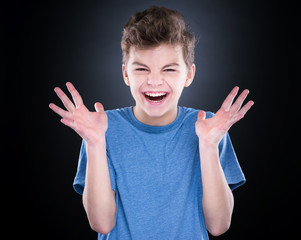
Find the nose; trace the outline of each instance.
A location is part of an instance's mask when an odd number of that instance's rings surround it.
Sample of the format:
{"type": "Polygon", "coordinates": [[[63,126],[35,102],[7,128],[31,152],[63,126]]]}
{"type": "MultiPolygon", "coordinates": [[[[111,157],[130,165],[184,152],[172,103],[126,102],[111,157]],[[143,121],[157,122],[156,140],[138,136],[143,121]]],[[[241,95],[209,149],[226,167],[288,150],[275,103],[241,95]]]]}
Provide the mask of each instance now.
{"type": "Polygon", "coordinates": [[[148,85],[158,86],[163,84],[164,81],[162,76],[160,74],[156,73],[150,73],[148,76],[147,81],[148,85]]]}

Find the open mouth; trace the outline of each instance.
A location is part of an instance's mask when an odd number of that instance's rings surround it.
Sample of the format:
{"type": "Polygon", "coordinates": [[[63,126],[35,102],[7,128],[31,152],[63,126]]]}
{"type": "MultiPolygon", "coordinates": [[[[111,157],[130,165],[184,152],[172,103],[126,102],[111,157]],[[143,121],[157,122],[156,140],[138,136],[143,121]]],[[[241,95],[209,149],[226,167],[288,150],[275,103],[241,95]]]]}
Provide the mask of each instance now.
{"type": "Polygon", "coordinates": [[[144,94],[146,99],[151,102],[155,103],[159,103],[163,101],[167,96],[167,92],[145,92],[144,94]]]}

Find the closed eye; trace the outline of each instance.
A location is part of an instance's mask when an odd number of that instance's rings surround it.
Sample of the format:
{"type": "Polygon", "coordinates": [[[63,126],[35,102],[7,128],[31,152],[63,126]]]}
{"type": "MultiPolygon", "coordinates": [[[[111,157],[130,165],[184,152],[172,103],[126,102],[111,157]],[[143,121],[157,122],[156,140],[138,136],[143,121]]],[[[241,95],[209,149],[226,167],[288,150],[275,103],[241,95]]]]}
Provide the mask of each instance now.
{"type": "Polygon", "coordinates": [[[138,69],[134,69],[137,71],[149,71],[145,68],[136,68],[138,69]]]}
{"type": "Polygon", "coordinates": [[[166,69],[163,71],[168,72],[175,72],[177,70],[173,69],[166,69]]]}

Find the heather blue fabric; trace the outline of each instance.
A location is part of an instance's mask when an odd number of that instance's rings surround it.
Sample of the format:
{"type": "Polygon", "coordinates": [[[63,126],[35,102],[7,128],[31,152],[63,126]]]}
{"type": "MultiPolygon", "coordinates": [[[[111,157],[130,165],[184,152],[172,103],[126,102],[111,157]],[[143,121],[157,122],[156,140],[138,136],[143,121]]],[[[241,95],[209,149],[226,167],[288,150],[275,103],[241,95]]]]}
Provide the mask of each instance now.
{"type": "MultiPolygon", "coordinates": [[[[162,239],[167,240],[188,240],[208,239],[207,231],[205,227],[202,208],[202,186],[198,140],[195,130],[198,110],[179,106],[176,120],[167,126],[150,126],[143,124],[136,119],[132,111],[132,107],[107,111],[109,126],[106,134],[107,148],[107,158],[112,188],[116,193],[117,214],[115,228],[107,235],[98,234],[98,239],[104,239],[139,240],[143,239],[154,240],[162,239]]],[[[243,184],[246,181],[234,151],[228,133],[219,144],[219,151],[220,161],[228,183],[232,190],[243,184]]],[[[83,141],[80,153],[77,173],[74,182],[74,188],[78,193],[82,194],[85,185],[86,155],[85,141],[83,141]]],[[[212,117],[214,113],[206,112],[206,118],[212,117]]]]}

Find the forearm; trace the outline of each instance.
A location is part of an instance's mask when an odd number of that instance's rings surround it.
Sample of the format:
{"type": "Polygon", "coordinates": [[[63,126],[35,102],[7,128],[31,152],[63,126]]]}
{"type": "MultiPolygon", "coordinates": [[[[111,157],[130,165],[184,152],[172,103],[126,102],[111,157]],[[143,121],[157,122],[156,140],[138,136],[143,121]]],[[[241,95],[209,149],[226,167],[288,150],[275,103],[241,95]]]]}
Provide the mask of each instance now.
{"type": "Polygon", "coordinates": [[[92,229],[98,232],[105,233],[109,232],[113,228],[115,224],[116,211],[115,194],[111,187],[109,172],[107,163],[106,150],[106,144],[105,137],[96,145],[87,144],[87,158],[86,179],[84,192],[83,197],[83,201],[86,212],[92,229]]]}
{"type": "Polygon", "coordinates": [[[212,235],[219,235],[227,231],[231,223],[231,219],[234,203],[232,192],[228,185],[223,171],[219,159],[218,146],[214,147],[199,143],[200,152],[201,170],[202,175],[203,191],[203,198],[202,203],[204,216],[206,227],[212,235]]]}

